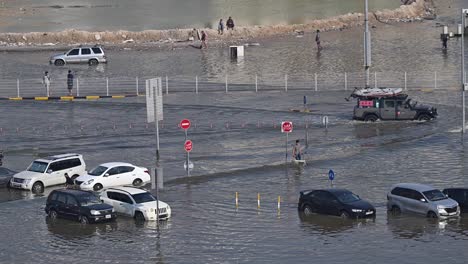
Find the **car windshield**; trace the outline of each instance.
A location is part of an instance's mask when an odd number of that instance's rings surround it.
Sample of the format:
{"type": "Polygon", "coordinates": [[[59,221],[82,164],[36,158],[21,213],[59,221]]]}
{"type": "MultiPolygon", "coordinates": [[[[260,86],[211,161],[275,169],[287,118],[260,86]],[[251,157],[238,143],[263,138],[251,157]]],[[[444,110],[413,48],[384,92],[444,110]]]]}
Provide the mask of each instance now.
{"type": "Polygon", "coordinates": [[[156,200],[153,195],[152,195],[149,193],[138,193],[140,194],[136,194],[132,195],[132,196],[136,203],[144,203],[149,202],[156,201],[156,200]]]}
{"type": "Polygon", "coordinates": [[[102,202],[94,195],[90,195],[86,196],[79,196],[78,199],[81,205],[83,206],[87,206],[97,204],[101,204],[102,202]]]}
{"type": "Polygon", "coordinates": [[[423,192],[423,193],[428,200],[431,201],[436,201],[446,199],[448,198],[439,190],[429,190],[431,191],[427,191],[423,192]]]}
{"type": "Polygon", "coordinates": [[[103,166],[99,166],[95,168],[89,172],[88,171],[88,175],[95,176],[99,176],[103,174],[108,168],[103,166]]]}
{"type": "Polygon", "coordinates": [[[349,203],[361,200],[359,197],[351,192],[342,192],[337,195],[338,200],[343,203],[349,203]]]}
{"type": "Polygon", "coordinates": [[[44,173],[47,168],[48,164],[49,163],[43,162],[35,161],[29,166],[30,167],[26,170],[34,172],[44,173]]]}
{"type": "Polygon", "coordinates": [[[417,101],[410,99],[408,99],[406,103],[412,107],[414,107],[419,103],[417,101]]]}

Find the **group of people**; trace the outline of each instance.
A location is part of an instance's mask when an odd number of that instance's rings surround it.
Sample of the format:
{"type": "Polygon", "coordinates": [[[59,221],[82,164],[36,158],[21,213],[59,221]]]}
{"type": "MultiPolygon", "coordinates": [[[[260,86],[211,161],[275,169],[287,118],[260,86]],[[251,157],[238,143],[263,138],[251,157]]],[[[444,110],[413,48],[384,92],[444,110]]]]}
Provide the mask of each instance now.
{"type": "MultiPolygon", "coordinates": [[[[49,71],[45,71],[44,75],[42,79],[42,83],[44,84],[46,91],[46,93],[48,97],[51,95],[50,90],[51,78],[48,72],[49,71]]],[[[73,75],[71,70],[69,70],[67,76],[67,83],[68,95],[71,96],[72,96],[72,92],[74,81],[74,75],[73,75]]]]}
{"type": "MultiPolygon", "coordinates": [[[[234,30],[234,21],[231,16],[230,16],[226,22],[226,26],[227,30],[234,30]]],[[[223,19],[220,19],[219,23],[218,24],[218,34],[222,35],[224,32],[224,24],[223,19]]]]}

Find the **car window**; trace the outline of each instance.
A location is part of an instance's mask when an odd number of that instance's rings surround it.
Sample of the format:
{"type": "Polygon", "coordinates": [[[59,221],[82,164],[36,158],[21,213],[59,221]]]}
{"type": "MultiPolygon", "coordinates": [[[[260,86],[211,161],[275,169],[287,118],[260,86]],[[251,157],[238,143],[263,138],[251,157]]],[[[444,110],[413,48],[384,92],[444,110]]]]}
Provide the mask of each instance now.
{"type": "Polygon", "coordinates": [[[102,52],[100,48],[94,47],[96,48],[92,48],[93,52],[96,54],[101,54],[102,52]]]}
{"type": "Polygon", "coordinates": [[[136,168],[129,166],[120,166],[119,169],[119,173],[126,173],[131,172],[136,168]]]}
{"type": "Polygon", "coordinates": [[[72,56],[79,55],[79,49],[73,49],[66,55],[68,56],[72,56]]]}
{"type": "Polygon", "coordinates": [[[351,192],[349,192],[345,191],[347,192],[342,192],[337,195],[338,200],[343,203],[350,203],[355,202],[361,200],[359,197],[351,192]]]}
{"type": "Polygon", "coordinates": [[[30,171],[42,173],[44,173],[47,168],[48,164],[49,163],[44,162],[34,161],[29,167],[27,170],[30,171]]]}
{"type": "Polygon", "coordinates": [[[50,199],[49,200],[53,201],[57,200],[57,194],[58,196],[57,192],[54,192],[50,195],[50,199]]]}
{"type": "Polygon", "coordinates": [[[99,176],[103,174],[108,168],[103,166],[99,166],[95,168],[89,172],[88,171],[88,175],[95,176],[99,176]]]}
{"type": "Polygon", "coordinates": [[[394,188],[391,192],[391,194],[401,196],[401,192],[402,188],[398,187],[394,188]]]}
{"type": "Polygon", "coordinates": [[[323,191],[318,191],[314,192],[315,199],[319,202],[326,202],[330,200],[330,196],[332,196],[328,193],[323,191]]]}
{"type": "Polygon", "coordinates": [[[146,192],[145,193],[141,193],[132,195],[133,198],[137,204],[142,203],[151,202],[156,200],[150,193],[146,192]]]}
{"type": "Polygon", "coordinates": [[[64,161],[59,161],[51,163],[51,166],[50,164],[49,169],[55,172],[56,171],[60,171],[68,168],[68,161],[66,160],[62,160],[64,161]]]}
{"type": "Polygon", "coordinates": [[[391,100],[385,100],[385,108],[394,108],[395,106],[395,101],[391,100]]]}
{"type": "Polygon", "coordinates": [[[119,166],[117,167],[112,168],[106,173],[110,175],[115,175],[120,173],[119,170],[120,172],[120,168],[119,166]]]}
{"type": "Polygon", "coordinates": [[[100,204],[102,203],[101,200],[98,199],[98,197],[92,194],[88,194],[90,195],[82,195],[78,196],[78,199],[81,205],[83,206],[87,206],[96,204],[100,204]]]}
{"type": "Polygon", "coordinates": [[[435,190],[437,189],[423,192],[424,196],[426,196],[427,199],[431,201],[435,201],[442,200],[448,198],[439,190],[435,190]]]}
{"type": "Polygon", "coordinates": [[[112,192],[107,192],[107,194],[109,198],[117,201],[124,202],[129,204],[133,204],[133,202],[129,196],[125,194],[118,192],[112,192]],[[110,197],[109,194],[109,193],[110,193],[110,197]]]}
{"type": "Polygon", "coordinates": [[[399,100],[397,102],[396,100],[397,106],[398,108],[402,108],[403,104],[403,101],[399,100]]]}
{"type": "Polygon", "coordinates": [[[83,55],[87,55],[91,54],[91,50],[88,48],[82,48],[81,51],[82,56],[83,55]]]}
{"type": "Polygon", "coordinates": [[[67,199],[67,203],[65,204],[73,206],[78,206],[78,202],[77,202],[76,198],[70,195],[68,195],[67,199]]]}
{"type": "Polygon", "coordinates": [[[131,198],[127,195],[125,194],[121,194],[122,198],[122,201],[129,204],[133,204],[133,202],[131,198]]]}
{"type": "Polygon", "coordinates": [[[61,203],[65,204],[67,199],[67,195],[66,195],[62,193],[58,193],[57,201],[61,203]]]}
{"type": "Polygon", "coordinates": [[[70,159],[69,162],[69,168],[73,167],[77,167],[82,165],[80,159],[78,158],[73,158],[75,159],[70,159]]]}
{"type": "Polygon", "coordinates": [[[423,195],[419,192],[415,190],[407,190],[407,194],[408,198],[416,200],[424,199],[423,195]]]}

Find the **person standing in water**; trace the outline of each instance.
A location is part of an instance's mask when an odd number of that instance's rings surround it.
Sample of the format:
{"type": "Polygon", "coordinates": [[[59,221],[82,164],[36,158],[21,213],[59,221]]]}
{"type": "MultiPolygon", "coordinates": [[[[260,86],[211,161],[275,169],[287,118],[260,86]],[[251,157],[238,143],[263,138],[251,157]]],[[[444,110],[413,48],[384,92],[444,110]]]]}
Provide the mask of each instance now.
{"type": "Polygon", "coordinates": [[[205,31],[201,31],[201,35],[202,47],[203,48],[207,49],[206,39],[206,35],[205,31]]]}
{"type": "Polygon", "coordinates": [[[293,148],[293,152],[292,154],[296,161],[297,160],[302,160],[302,148],[300,144],[300,140],[298,139],[297,139],[295,144],[293,148]]]}
{"type": "Polygon", "coordinates": [[[320,40],[320,30],[316,30],[316,35],[315,40],[317,45],[317,49],[319,50],[323,49],[322,48],[320,40]]]}
{"type": "Polygon", "coordinates": [[[67,81],[68,95],[70,96],[72,95],[72,91],[73,87],[74,77],[71,70],[69,70],[68,73],[67,77],[67,81]]]}
{"type": "Polygon", "coordinates": [[[220,19],[218,26],[218,34],[221,35],[223,34],[224,30],[224,26],[223,19],[220,19]]]}
{"type": "Polygon", "coordinates": [[[48,75],[48,71],[45,71],[44,75],[42,79],[42,83],[43,83],[46,89],[46,94],[49,98],[50,94],[50,76],[48,75]]]}

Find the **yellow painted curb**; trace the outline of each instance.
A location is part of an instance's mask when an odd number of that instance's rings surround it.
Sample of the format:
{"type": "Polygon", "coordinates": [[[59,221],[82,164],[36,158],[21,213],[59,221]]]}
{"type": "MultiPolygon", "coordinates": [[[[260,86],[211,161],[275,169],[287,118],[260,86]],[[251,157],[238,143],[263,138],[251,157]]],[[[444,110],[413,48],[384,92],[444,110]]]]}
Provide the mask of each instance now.
{"type": "Polygon", "coordinates": [[[49,100],[49,97],[34,97],[34,100],[42,101],[47,100],[49,100]]]}
{"type": "Polygon", "coordinates": [[[433,89],[429,88],[423,88],[421,89],[420,90],[420,91],[425,92],[433,92],[433,89]]]}
{"type": "Polygon", "coordinates": [[[115,95],[111,97],[115,99],[125,98],[125,96],[123,95],[115,95]]]}
{"type": "Polygon", "coordinates": [[[9,98],[9,100],[23,100],[23,98],[21,97],[11,97],[13,98],[9,98]]]}
{"type": "Polygon", "coordinates": [[[72,100],[75,98],[72,96],[62,96],[61,95],[60,100],[72,100]]]}
{"type": "Polygon", "coordinates": [[[86,96],[87,101],[88,100],[93,99],[98,99],[101,97],[99,96],[86,96]]]}

